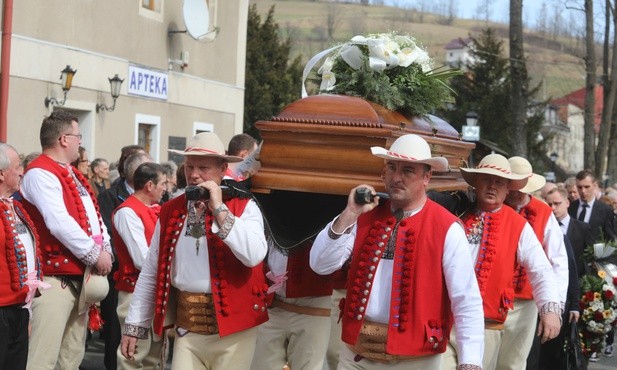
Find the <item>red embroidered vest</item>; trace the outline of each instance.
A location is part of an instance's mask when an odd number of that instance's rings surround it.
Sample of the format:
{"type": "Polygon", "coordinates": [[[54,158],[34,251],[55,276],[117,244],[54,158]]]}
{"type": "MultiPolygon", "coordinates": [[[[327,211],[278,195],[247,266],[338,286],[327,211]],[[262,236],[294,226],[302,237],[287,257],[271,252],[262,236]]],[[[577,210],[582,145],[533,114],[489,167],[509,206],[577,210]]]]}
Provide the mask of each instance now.
{"type": "MultiPolygon", "coordinates": [[[[17,237],[13,220],[8,205],[0,202],[0,218],[2,222],[2,227],[0,227],[0,242],[3,246],[0,256],[0,307],[25,303],[26,296],[29,290],[26,284],[28,277],[27,259],[25,250],[19,238],[17,237]]],[[[34,270],[37,271],[37,278],[42,281],[40,258],[39,238],[34,225],[32,221],[25,211],[22,205],[17,201],[13,201],[15,210],[20,218],[28,227],[34,239],[35,266],[34,270]]]]}
{"type": "MultiPolygon", "coordinates": [[[[552,213],[551,207],[531,195],[531,201],[518,212],[526,219],[533,229],[536,236],[544,248],[544,233],[549,219],[552,213]]],[[[523,267],[517,264],[514,282],[515,286],[515,297],[522,299],[533,299],[532,289],[525,270],[523,267]]]]}
{"type": "MultiPolygon", "coordinates": [[[[50,231],[46,226],[42,215],[36,207],[24,199],[24,206],[37,228],[40,238],[43,271],[45,275],[83,275],[86,266],[66,248],[50,231]]],[[[74,218],[81,228],[90,237],[92,233],[89,224],[89,220],[78,190],[73,178],[67,169],[60,165],[47,155],[42,154],[30,163],[25,173],[33,168],[40,168],[49,172],[56,176],[61,184],[64,203],[70,216],[74,218]]],[[[76,177],[89,193],[97,213],[101,230],[103,229],[98,204],[86,179],[77,169],[73,168],[76,177]]]]}
{"type": "MultiPolygon", "coordinates": [[[[220,336],[224,336],[254,327],[268,320],[266,300],[268,287],[265,281],[263,261],[253,268],[244,265],[235,257],[229,247],[217,236],[211,232],[212,222],[211,212],[207,211],[206,216],[206,233],[210,266],[211,289],[214,301],[220,336]]],[[[161,210],[160,221],[161,226],[155,299],[154,332],[161,336],[164,328],[165,312],[169,303],[167,299],[169,295],[171,286],[171,267],[173,263],[175,247],[186,219],[187,208],[185,195],[181,195],[164,204],[161,210]]],[[[249,200],[233,198],[225,202],[231,212],[237,217],[241,216],[249,200]]]]}
{"type": "MultiPolygon", "coordinates": [[[[112,232],[115,250],[117,255],[118,265],[118,271],[114,272],[115,288],[119,291],[124,291],[132,293],[134,290],[136,282],[140,272],[135,266],[124,241],[118,232],[112,221],[112,232]]],[[[144,228],[145,239],[149,246],[158,218],[158,215],[153,208],[146,205],[134,196],[130,195],[114,212],[113,218],[118,210],[124,207],[127,207],[134,211],[143,224],[144,228]]]]}
{"type": "Polygon", "coordinates": [[[392,276],[392,290],[391,299],[388,306],[390,311],[386,347],[386,353],[401,355],[430,355],[445,352],[452,325],[452,315],[446,287],[443,277],[442,261],[445,237],[452,224],[457,221],[456,217],[431,200],[428,200],[420,212],[401,221],[396,235],[392,235],[396,223],[388,201],[362,216],[358,219],[356,240],[352,256],[346,297],[342,314],[342,340],[351,345],[356,343],[361,328],[368,303],[375,272],[390,238],[396,238],[392,276]]]}
{"type": "MultiPolygon", "coordinates": [[[[516,254],[521,233],[526,223],[525,219],[508,206],[503,206],[500,210],[492,213],[486,212],[484,216],[484,226],[475,267],[475,271],[479,288],[483,301],[484,317],[488,319],[499,322],[504,322],[507,316],[508,310],[513,308],[514,293],[512,284],[516,259],[516,254]]],[[[463,217],[466,235],[470,234],[476,223],[480,221],[479,215],[474,212],[470,212],[463,217]]]]}

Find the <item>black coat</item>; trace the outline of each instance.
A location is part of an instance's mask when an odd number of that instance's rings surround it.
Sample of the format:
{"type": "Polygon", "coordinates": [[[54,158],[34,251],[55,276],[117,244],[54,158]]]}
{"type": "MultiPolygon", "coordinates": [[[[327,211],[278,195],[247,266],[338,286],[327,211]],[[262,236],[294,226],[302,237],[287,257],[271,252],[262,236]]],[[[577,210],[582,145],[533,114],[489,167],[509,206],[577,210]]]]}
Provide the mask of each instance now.
{"type": "MultiPolygon", "coordinates": [[[[615,227],[615,215],[612,208],[608,205],[598,200],[596,200],[593,205],[589,221],[592,237],[594,241],[603,241],[614,240],[617,233],[615,227]]],[[[577,200],[572,202],[568,210],[568,212],[572,218],[576,219],[577,211],[581,200],[577,200]]]]}
{"type": "Polygon", "coordinates": [[[585,263],[583,259],[583,253],[586,247],[593,244],[593,240],[590,225],[582,222],[572,217],[571,216],[566,235],[572,247],[579,277],[582,277],[586,273],[585,263]]]}

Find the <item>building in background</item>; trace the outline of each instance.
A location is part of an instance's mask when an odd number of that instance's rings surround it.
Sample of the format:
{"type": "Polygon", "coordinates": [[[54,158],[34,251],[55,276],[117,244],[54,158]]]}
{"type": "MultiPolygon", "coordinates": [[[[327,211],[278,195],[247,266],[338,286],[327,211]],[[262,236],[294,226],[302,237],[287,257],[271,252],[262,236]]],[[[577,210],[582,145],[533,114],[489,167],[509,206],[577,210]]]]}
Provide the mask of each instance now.
{"type": "Polygon", "coordinates": [[[218,0],[181,1],[175,0],[117,0],[95,1],[71,0],[21,0],[3,2],[2,13],[12,17],[11,53],[3,53],[2,58],[10,58],[7,118],[7,140],[25,153],[40,150],[39,128],[43,118],[56,109],[65,109],[77,114],[83,138],[81,143],[89,152],[91,158],[102,157],[115,161],[122,146],[133,144],[144,145],[156,161],[173,159],[167,152],[168,148],[184,148],[187,138],[200,131],[215,131],[225,143],[235,134],[242,132],[243,123],[246,35],[249,0],[228,1],[218,0]],[[64,105],[44,104],[46,97],[63,101],[60,73],[68,65],[76,71],[64,105]],[[113,112],[97,108],[97,104],[113,106],[109,79],[117,74],[123,81],[113,112]],[[12,3],[12,15],[8,10],[7,3],[12,3]],[[191,7],[183,13],[183,3],[191,7]]]}
{"type": "Polygon", "coordinates": [[[444,47],[446,52],[445,59],[445,64],[452,68],[459,68],[464,71],[468,70],[467,69],[467,65],[471,64],[473,58],[470,51],[473,46],[473,41],[470,37],[464,38],[459,38],[451,39],[444,47]]]}
{"type": "MultiPolygon", "coordinates": [[[[547,148],[547,153],[553,153],[557,154],[556,165],[560,168],[564,170],[565,174],[572,176],[584,168],[584,113],[585,89],[583,88],[551,101],[548,111],[547,112],[546,122],[541,131],[543,135],[552,135],[552,139],[547,148]]],[[[595,128],[596,138],[599,132],[603,107],[603,88],[598,84],[595,89],[595,119],[594,124],[595,128]]]]}

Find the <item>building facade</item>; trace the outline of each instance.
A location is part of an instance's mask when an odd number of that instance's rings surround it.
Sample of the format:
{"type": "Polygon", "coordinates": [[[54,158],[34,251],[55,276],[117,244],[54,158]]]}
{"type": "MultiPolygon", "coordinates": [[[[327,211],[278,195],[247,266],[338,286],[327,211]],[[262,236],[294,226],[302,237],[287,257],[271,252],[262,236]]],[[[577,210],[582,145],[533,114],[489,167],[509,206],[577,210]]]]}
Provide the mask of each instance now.
{"type": "MultiPolygon", "coordinates": [[[[249,0],[213,0],[191,1],[167,0],[108,0],[104,1],[82,0],[19,0],[12,3],[12,29],[10,54],[3,53],[2,58],[10,58],[7,118],[7,141],[24,153],[40,151],[39,130],[42,119],[56,109],[68,110],[78,115],[83,136],[82,145],[90,152],[90,158],[102,157],[112,161],[117,159],[122,145],[143,144],[157,162],[170,159],[167,148],[184,148],[187,138],[200,131],[215,131],[226,142],[235,134],[242,132],[243,123],[246,34],[249,0]],[[52,104],[44,106],[45,97],[63,101],[63,92],[59,75],[68,64],[76,71],[64,105],[52,104]],[[109,78],[117,75],[124,80],[113,112],[102,109],[97,113],[97,104],[113,106],[109,78]],[[207,33],[198,39],[192,38],[190,30],[207,23],[207,33]],[[190,3],[198,7],[183,11],[183,4],[190,3]]],[[[3,15],[10,13],[3,0],[3,15]]]]}

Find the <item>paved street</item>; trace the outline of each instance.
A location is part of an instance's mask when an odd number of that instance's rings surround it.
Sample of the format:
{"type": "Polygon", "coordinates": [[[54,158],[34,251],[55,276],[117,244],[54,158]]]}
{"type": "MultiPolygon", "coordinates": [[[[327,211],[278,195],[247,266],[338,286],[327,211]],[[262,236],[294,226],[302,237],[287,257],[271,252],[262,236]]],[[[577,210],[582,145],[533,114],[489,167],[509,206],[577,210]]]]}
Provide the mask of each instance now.
{"type": "MultiPolygon", "coordinates": [[[[82,366],[80,366],[80,370],[106,370],[103,363],[103,348],[104,344],[102,340],[93,337],[88,343],[88,347],[82,366]]],[[[594,363],[592,362],[589,363],[588,370],[613,370],[617,369],[617,353],[616,355],[609,357],[600,356],[599,361],[594,363]]],[[[170,370],[170,364],[169,361],[166,365],[165,370],[170,370]]]]}
{"type": "MultiPolygon", "coordinates": [[[[104,355],[103,351],[104,347],[104,341],[98,338],[98,333],[95,333],[92,339],[88,341],[88,345],[84,359],[81,366],[80,366],[79,370],[106,370],[104,364],[104,355]]],[[[165,370],[170,370],[170,361],[166,365],[165,370]]]]}

